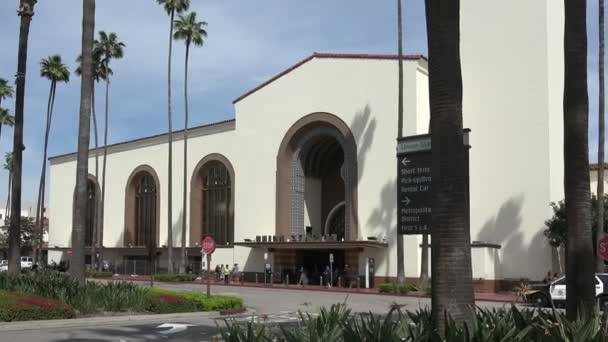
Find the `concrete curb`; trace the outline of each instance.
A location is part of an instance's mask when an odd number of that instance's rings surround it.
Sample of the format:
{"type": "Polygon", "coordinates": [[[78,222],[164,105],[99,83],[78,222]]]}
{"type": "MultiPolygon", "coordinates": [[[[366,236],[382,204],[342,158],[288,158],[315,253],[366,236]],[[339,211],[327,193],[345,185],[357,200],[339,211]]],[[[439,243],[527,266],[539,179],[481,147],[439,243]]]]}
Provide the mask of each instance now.
{"type": "MultiPolygon", "coordinates": [[[[198,318],[209,318],[222,317],[219,312],[194,312],[192,313],[157,314],[118,316],[108,316],[53,320],[30,321],[8,322],[0,323],[0,332],[11,331],[48,329],[59,328],[70,328],[113,325],[119,324],[123,326],[154,322],[198,318]]],[[[250,313],[248,309],[245,313],[250,313]]]]}

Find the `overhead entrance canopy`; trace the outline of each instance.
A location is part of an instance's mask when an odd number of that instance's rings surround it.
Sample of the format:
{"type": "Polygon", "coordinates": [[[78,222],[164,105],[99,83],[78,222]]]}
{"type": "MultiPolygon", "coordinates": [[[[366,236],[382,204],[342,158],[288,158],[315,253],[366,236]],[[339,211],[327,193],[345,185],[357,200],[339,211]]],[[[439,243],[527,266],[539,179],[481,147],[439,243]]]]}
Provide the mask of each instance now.
{"type": "Polygon", "coordinates": [[[388,243],[377,241],[345,241],[341,242],[337,241],[299,241],[297,242],[242,242],[234,243],[235,246],[249,247],[254,248],[277,249],[347,249],[370,248],[388,248],[388,243]]]}

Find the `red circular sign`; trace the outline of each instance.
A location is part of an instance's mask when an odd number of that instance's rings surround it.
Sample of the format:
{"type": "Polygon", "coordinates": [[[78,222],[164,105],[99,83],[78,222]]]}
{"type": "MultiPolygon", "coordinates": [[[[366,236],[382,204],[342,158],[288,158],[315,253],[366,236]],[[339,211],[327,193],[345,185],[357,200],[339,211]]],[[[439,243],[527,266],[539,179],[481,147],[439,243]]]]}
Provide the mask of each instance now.
{"type": "Polygon", "coordinates": [[[202,249],[205,254],[212,254],[215,250],[216,246],[215,242],[213,238],[209,236],[208,236],[204,238],[202,242],[202,249]]]}
{"type": "Polygon", "coordinates": [[[600,240],[599,245],[599,254],[606,260],[608,260],[608,236],[605,236],[600,240]]]}

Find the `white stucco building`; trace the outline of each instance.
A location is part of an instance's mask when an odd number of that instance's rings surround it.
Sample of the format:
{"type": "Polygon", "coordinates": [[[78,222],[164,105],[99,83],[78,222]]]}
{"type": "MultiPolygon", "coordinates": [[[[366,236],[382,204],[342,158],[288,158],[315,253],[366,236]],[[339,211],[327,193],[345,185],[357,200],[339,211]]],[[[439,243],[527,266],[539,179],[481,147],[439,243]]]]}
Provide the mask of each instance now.
{"type": "MultiPolygon", "coordinates": [[[[211,264],[237,264],[249,275],[263,270],[265,252],[276,273],[284,274],[302,264],[310,268],[324,265],[330,252],[334,253],[337,265],[351,264],[362,276],[367,258],[375,258],[377,283],[396,276],[396,211],[397,59],[394,55],[314,54],[235,100],[235,119],[190,129],[188,137],[187,208],[182,208],[183,131],[174,133],[173,186],[173,240],[178,261],[183,214],[187,219],[186,241],[192,261],[201,257],[198,243],[205,234],[213,234],[220,245],[211,264]],[[309,242],[294,243],[301,237],[309,242]]],[[[461,15],[464,126],[470,129],[470,190],[473,273],[477,287],[494,287],[498,280],[539,279],[552,267],[552,253],[542,234],[544,222],[551,214],[549,203],[563,198],[562,121],[563,61],[563,4],[549,0],[531,2],[522,0],[508,2],[463,0],[461,15]]],[[[109,146],[105,212],[103,218],[104,260],[145,259],[147,245],[155,245],[160,255],[160,267],[166,267],[167,235],[167,135],[161,134],[109,146]]],[[[76,154],[51,157],[49,261],[64,258],[70,245],[76,154]]],[[[429,120],[427,60],[421,56],[408,56],[405,61],[404,114],[404,135],[427,134],[429,120]]],[[[405,241],[406,276],[413,279],[419,276],[421,236],[406,236],[405,241]]],[[[91,176],[91,204],[90,225],[98,214],[99,182],[91,176]]],[[[92,166],[95,151],[90,152],[92,166]]]]}

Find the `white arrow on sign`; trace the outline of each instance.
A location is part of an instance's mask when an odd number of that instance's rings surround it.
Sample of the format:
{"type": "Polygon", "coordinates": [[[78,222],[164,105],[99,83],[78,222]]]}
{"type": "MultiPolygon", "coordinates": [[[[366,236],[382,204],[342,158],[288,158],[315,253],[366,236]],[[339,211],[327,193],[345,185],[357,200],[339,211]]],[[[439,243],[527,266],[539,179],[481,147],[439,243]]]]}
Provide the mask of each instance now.
{"type": "Polygon", "coordinates": [[[408,164],[412,161],[410,160],[406,157],[404,157],[401,162],[403,166],[406,166],[407,168],[408,164]]]}
{"type": "Polygon", "coordinates": [[[402,199],[402,204],[403,202],[405,206],[407,206],[411,203],[411,199],[410,201],[409,197],[405,196],[403,200],[402,199]]]}
{"type": "Polygon", "coordinates": [[[160,325],[156,328],[162,329],[165,328],[170,328],[169,330],[165,330],[160,332],[161,334],[165,334],[166,335],[178,333],[184,331],[189,327],[195,326],[196,325],[189,324],[169,323],[165,323],[160,325]]]}

